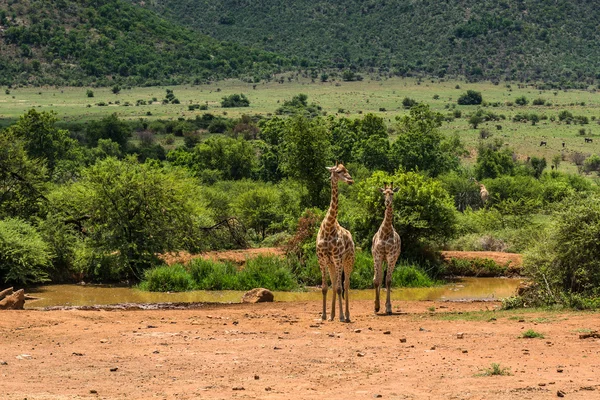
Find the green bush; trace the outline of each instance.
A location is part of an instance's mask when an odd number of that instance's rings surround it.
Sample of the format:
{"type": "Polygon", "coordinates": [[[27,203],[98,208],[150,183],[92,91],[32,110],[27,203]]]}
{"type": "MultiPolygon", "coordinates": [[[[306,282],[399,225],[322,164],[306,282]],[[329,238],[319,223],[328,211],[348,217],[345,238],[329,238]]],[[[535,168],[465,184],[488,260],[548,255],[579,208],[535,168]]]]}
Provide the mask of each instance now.
{"type": "Polygon", "coordinates": [[[191,290],[194,288],[194,282],[190,273],[181,265],[177,264],[172,266],[162,266],[147,270],[144,274],[144,281],[138,286],[143,290],[157,292],[179,292],[191,290]]]}
{"type": "Polygon", "coordinates": [[[524,259],[524,272],[533,279],[534,285],[532,289],[526,293],[526,301],[533,305],[556,304],[579,307],[594,305],[582,299],[596,299],[600,293],[600,242],[598,238],[600,234],[600,197],[596,196],[579,196],[565,200],[556,215],[555,222],[530,251],[526,252],[524,259]]]}
{"type": "Polygon", "coordinates": [[[237,269],[232,263],[224,263],[201,259],[198,258],[191,261],[189,265],[190,273],[193,280],[195,288],[199,290],[233,290],[237,289],[237,278],[236,280],[237,269]]]}
{"type": "Polygon", "coordinates": [[[224,108],[243,107],[249,107],[250,103],[247,97],[243,94],[231,94],[231,95],[224,97],[221,102],[221,106],[224,108]]]}
{"type": "Polygon", "coordinates": [[[458,105],[477,105],[482,103],[482,97],[481,93],[473,90],[468,90],[467,92],[461,95],[457,101],[458,105]]]}
{"type": "MultiPolygon", "coordinates": [[[[392,277],[392,287],[432,287],[435,283],[429,276],[418,267],[403,261],[399,261],[395,267],[392,277]]],[[[373,258],[369,253],[358,251],[356,254],[356,260],[350,281],[350,285],[351,289],[368,289],[373,288],[374,268],[373,258]]],[[[385,274],[382,281],[385,286],[385,274]]]]}
{"type": "Polygon", "coordinates": [[[289,262],[285,259],[275,256],[260,256],[248,260],[245,266],[238,272],[238,290],[248,290],[259,287],[275,290],[288,291],[298,289],[298,283],[296,278],[292,273],[289,262]]]}
{"type": "Polygon", "coordinates": [[[50,266],[51,254],[48,245],[43,240],[40,234],[36,229],[26,222],[18,219],[6,219],[0,221],[0,280],[4,282],[12,282],[22,284],[34,283],[48,281],[48,275],[47,271],[50,266]]]}

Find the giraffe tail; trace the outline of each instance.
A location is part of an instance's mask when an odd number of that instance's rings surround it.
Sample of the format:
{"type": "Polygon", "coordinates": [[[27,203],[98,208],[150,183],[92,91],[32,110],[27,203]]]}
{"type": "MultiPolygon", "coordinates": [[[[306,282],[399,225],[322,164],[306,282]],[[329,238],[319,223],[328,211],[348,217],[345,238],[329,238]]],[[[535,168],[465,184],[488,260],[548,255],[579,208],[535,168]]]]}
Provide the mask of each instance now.
{"type": "Polygon", "coordinates": [[[345,288],[344,284],[345,280],[345,271],[342,271],[341,283],[342,289],[342,299],[346,298],[345,297],[345,288]]]}

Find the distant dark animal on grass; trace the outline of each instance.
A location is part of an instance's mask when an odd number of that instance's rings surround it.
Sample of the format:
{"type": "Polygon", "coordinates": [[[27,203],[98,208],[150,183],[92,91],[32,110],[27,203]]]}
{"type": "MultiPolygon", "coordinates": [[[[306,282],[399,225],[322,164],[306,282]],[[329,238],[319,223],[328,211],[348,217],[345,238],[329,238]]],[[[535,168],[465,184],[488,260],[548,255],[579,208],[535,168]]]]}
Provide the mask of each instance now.
{"type": "Polygon", "coordinates": [[[547,142],[545,141],[541,141],[540,144],[540,146],[547,146],[547,142]]]}
{"type": "Polygon", "coordinates": [[[585,143],[592,143],[593,141],[593,139],[591,138],[585,138],[585,143]]]}

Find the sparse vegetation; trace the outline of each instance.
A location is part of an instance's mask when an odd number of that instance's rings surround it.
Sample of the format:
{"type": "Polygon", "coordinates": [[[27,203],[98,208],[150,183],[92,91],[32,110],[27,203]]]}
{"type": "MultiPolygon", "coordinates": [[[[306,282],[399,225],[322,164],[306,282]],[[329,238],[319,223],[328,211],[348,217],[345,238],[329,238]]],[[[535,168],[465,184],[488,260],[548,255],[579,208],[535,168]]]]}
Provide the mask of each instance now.
{"type": "Polygon", "coordinates": [[[491,368],[484,369],[481,373],[475,375],[478,376],[508,376],[512,375],[510,371],[510,368],[505,367],[501,367],[501,365],[497,363],[492,363],[490,367],[491,368]]]}
{"type": "Polygon", "coordinates": [[[530,329],[526,331],[520,336],[523,338],[531,339],[534,338],[544,338],[544,335],[535,331],[531,329],[530,329]]]}

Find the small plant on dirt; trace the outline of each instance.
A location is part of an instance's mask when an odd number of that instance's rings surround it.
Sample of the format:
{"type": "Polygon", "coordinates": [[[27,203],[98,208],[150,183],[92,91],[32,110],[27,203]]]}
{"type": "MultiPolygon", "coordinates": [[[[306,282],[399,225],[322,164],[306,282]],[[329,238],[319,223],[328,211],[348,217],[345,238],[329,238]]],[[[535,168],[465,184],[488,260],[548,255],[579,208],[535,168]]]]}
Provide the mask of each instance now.
{"type": "Polygon", "coordinates": [[[512,375],[510,372],[510,368],[504,368],[499,365],[501,364],[496,363],[492,363],[490,368],[485,369],[480,373],[475,375],[478,376],[508,376],[512,375]]]}
{"type": "Polygon", "coordinates": [[[544,335],[535,331],[531,329],[530,329],[523,333],[521,337],[524,338],[544,338],[544,335]]]}
{"type": "Polygon", "coordinates": [[[434,306],[432,306],[428,308],[428,311],[431,312],[435,312],[435,310],[436,310],[434,306]]]}

